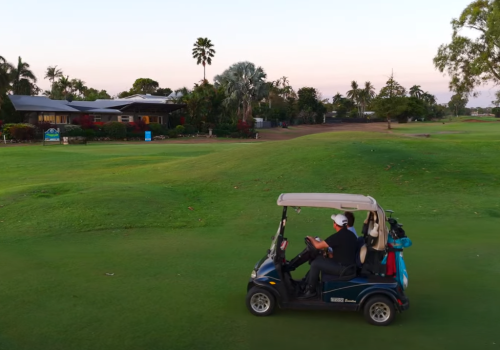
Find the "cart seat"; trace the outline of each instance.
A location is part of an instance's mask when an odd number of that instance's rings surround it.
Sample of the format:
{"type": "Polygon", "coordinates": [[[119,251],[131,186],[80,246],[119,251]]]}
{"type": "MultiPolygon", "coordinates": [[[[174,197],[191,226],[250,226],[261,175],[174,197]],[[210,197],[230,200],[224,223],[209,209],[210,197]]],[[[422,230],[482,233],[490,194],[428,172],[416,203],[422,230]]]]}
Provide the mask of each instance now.
{"type": "Polygon", "coordinates": [[[322,274],[321,278],[323,282],[346,281],[351,280],[357,276],[357,267],[356,265],[352,265],[347,267],[343,270],[341,275],[334,275],[322,273],[322,274]]]}

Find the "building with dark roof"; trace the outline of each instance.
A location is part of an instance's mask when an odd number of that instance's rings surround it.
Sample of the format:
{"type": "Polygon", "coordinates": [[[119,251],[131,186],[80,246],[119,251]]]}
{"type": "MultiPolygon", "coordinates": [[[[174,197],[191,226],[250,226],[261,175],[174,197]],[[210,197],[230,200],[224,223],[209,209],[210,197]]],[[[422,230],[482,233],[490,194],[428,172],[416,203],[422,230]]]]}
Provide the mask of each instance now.
{"type": "Polygon", "coordinates": [[[172,112],[184,108],[185,104],[177,104],[167,97],[158,96],[140,95],[135,95],[128,98],[109,100],[82,101],[53,100],[43,96],[8,95],[16,111],[25,113],[27,122],[34,123],[35,121],[44,122],[48,122],[59,125],[71,124],[73,119],[86,115],[92,117],[95,122],[108,122],[112,121],[125,122],[131,122],[143,120],[147,123],[153,123],[168,124],[168,115],[172,112]],[[149,96],[144,99],[139,96],[149,96]]]}

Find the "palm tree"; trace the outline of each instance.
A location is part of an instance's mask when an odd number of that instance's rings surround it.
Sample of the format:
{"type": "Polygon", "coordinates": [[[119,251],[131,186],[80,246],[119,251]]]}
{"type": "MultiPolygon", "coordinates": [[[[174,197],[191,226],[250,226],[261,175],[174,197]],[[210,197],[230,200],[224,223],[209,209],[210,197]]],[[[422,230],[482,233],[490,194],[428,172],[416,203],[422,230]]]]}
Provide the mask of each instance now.
{"type": "Polygon", "coordinates": [[[183,103],[190,93],[190,91],[187,87],[183,87],[174,91],[174,96],[173,98],[176,103],[183,103]]]}
{"type": "Polygon", "coordinates": [[[333,95],[332,102],[335,106],[336,105],[340,103],[342,101],[343,97],[340,93],[337,93],[334,97],[333,95]]]}
{"type": "Polygon", "coordinates": [[[358,98],[360,103],[361,109],[361,116],[364,116],[366,108],[366,107],[371,101],[375,96],[375,89],[373,85],[368,81],[369,82],[365,82],[365,86],[364,89],[359,90],[359,93],[358,98]]]}
{"type": "Polygon", "coordinates": [[[8,63],[4,57],[0,56],[0,109],[3,101],[3,96],[6,92],[10,90],[10,85],[11,81],[10,76],[10,72],[12,68],[12,66],[8,63]]]}
{"type": "Polygon", "coordinates": [[[360,114],[361,113],[360,108],[360,93],[361,91],[357,82],[356,81],[352,81],[351,84],[351,90],[348,91],[347,94],[346,94],[349,99],[351,99],[358,108],[358,114],[360,114]]]}
{"type": "Polygon", "coordinates": [[[252,102],[261,100],[268,95],[268,86],[264,79],[268,76],[262,67],[256,67],[253,63],[247,62],[240,62],[233,65],[221,74],[215,77],[215,87],[221,86],[225,87],[227,97],[225,101],[226,105],[234,103],[237,107],[237,115],[241,115],[241,119],[245,121],[252,116],[252,102]]]}
{"type": "Polygon", "coordinates": [[[59,87],[63,93],[63,94],[66,98],[69,92],[68,90],[71,90],[72,87],[71,82],[69,79],[69,76],[64,77],[63,75],[59,80],[58,83],[59,87]]]}
{"type": "Polygon", "coordinates": [[[28,63],[22,61],[21,57],[19,56],[17,66],[12,67],[10,73],[12,84],[12,88],[13,94],[18,95],[31,95],[35,94],[38,90],[38,88],[35,84],[37,80],[33,72],[29,69],[30,67],[28,63]]]}
{"type": "Polygon", "coordinates": [[[428,105],[432,106],[435,105],[437,101],[435,96],[427,92],[425,92],[422,94],[422,98],[428,105]]]}
{"type": "Polygon", "coordinates": [[[279,94],[285,99],[296,96],[295,95],[295,93],[289,82],[288,77],[284,76],[279,79],[276,82],[279,89],[279,94]]]}
{"type": "Polygon", "coordinates": [[[79,79],[72,79],[71,82],[71,86],[73,90],[74,91],[78,92],[79,97],[80,96],[83,96],[84,93],[87,89],[86,85],[85,87],[85,82],[79,79]]]}
{"type": "Polygon", "coordinates": [[[57,65],[53,67],[48,66],[44,79],[49,79],[49,80],[51,83],[51,94],[48,96],[53,97],[52,91],[54,90],[54,81],[58,78],[62,77],[64,75],[63,74],[62,70],[58,69],[57,70],[57,65]]]}
{"type": "Polygon", "coordinates": [[[1,95],[9,90],[11,81],[10,76],[10,72],[12,68],[12,66],[8,63],[4,57],[0,56],[0,95],[1,95]]]}
{"type": "Polygon", "coordinates": [[[203,38],[199,37],[195,43],[192,52],[193,58],[197,59],[197,65],[202,64],[204,69],[204,81],[206,80],[205,75],[205,68],[207,63],[211,66],[212,60],[216,52],[213,47],[212,41],[207,38],[203,38]]]}
{"type": "Polygon", "coordinates": [[[417,99],[421,99],[424,93],[422,89],[421,91],[421,86],[419,85],[414,85],[409,89],[409,93],[411,97],[416,97],[417,99]]]}
{"type": "Polygon", "coordinates": [[[267,89],[268,93],[267,100],[268,100],[269,108],[270,110],[272,107],[272,99],[273,95],[279,95],[280,91],[279,86],[280,82],[278,79],[277,81],[273,81],[265,83],[268,85],[267,89]]]}

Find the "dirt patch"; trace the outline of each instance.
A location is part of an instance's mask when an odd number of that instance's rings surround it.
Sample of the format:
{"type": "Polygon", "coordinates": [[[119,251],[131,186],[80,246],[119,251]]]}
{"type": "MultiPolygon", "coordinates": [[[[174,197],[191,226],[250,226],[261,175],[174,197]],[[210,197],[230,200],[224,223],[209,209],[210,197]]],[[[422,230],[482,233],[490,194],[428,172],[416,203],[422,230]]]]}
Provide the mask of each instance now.
{"type": "Polygon", "coordinates": [[[265,141],[286,140],[308,135],[329,132],[351,131],[370,132],[377,132],[386,133],[388,132],[386,123],[341,123],[337,124],[309,125],[292,126],[288,128],[276,128],[259,130],[259,136],[261,140],[265,141]]]}
{"type": "Polygon", "coordinates": [[[404,136],[415,137],[423,137],[427,138],[431,136],[430,134],[403,134],[404,136]]]}
{"type": "Polygon", "coordinates": [[[463,120],[463,122],[474,123],[495,123],[499,121],[489,121],[474,119],[465,119],[467,120],[463,120]]]}

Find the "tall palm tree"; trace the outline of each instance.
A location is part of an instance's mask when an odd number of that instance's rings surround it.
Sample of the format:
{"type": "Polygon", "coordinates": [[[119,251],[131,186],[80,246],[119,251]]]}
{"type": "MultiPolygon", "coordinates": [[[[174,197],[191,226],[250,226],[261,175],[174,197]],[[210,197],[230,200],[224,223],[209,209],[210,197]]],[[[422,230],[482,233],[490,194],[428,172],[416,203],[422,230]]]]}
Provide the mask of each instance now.
{"type": "Polygon", "coordinates": [[[3,97],[6,92],[10,90],[10,85],[11,81],[10,76],[10,71],[13,67],[8,63],[4,57],[0,56],[0,109],[3,101],[3,97]]]}
{"type": "Polygon", "coordinates": [[[21,61],[23,60],[19,56],[17,66],[12,67],[10,74],[12,83],[12,88],[13,94],[18,95],[31,95],[37,92],[38,88],[35,84],[37,80],[33,72],[29,69],[30,67],[28,63],[21,61]]]}
{"type": "Polygon", "coordinates": [[[342,101],[343,97],[340,93],[337,93],[337,94],[333,96],[332,101],[333,104],[336,105],[342,101]]]}
{"type": "Polygon", "coordinates": [[[83,96],[84,93],[87,89],[86,85],[85,87],[85,82],[79,79],[72,79],[71,82],[71,86],[73,91],[77,92],[79,96],[83,96]]]}
{"type": "Polygon", "coordinates": [[[372,100],[375,96],[375,89],[373,85],[368,81],[369,82],[365,82],[365,86],[364,88],[359,90],[359,94],[358,96],[359,102],[361,109],[361,116],[363,117],[365,113],[366,107],[372,100]]]}
{"type": "Polygon", "coordinates": [[[424,93],[424,91],[422,90],[420,85],[414,85],[409,89],[409,93],[411,97],[416,97],[417,99],[421,99],[424,93]]]}
{"type": "Polygon", "coordinates": [[[49,66],[47,69],[44,79],[48,79],[51,83],[51,94],[48,96],[53,97],[53,93],[52,92],[54,89],[54,83],[57,78],[61,78],[63,75],[63,74],[62,70],[58,69],[56,64],[56,66],[52,67],[49,66]]]}
{"type": "Polygon", "coordinates": [[[4,57],[0,56],[0,95],[1,95],[9,90],[11,81],[10,74],[12,67],[6,60],[4,57]]]}
{"type": "Polygon", "coordinates": [[[267,100],[268,100],[269,108],[270,110],[272,107],[272,103],[273,95],[279,95],[280,91],[279,86],[280,82],[278,79],[277,81],[273,81],[265,83],[269,86],[267,88],[268,93],[267,100]]]}
{"type": "Polygon", "coordinates": [[[351,84],[351,90],[349,90],[346,94],[348,98],[352,100],[357,107],[358,109],[358,114],[362,113],[361,112],[360,107],[360,93],[361,91],[357,82],[356,81],[352,81],[351,84]]]}
{"type": "Polygon", "coordinates": [[[435,105],[437,101],[435,96],[427,92],[425,92],[422,94],[422,98],[428,105],[432,106],[435,105]]]}
{"type": "Polygon", "coordinates": [[[201,38],[200,36],[194,44],[192,52],[193,58],[197,59],[197,65],[202,64],[204,69],[204,81],[206,80],[205,75],[206,64],[211,65],[212,59],[216,53],[213,48],[214,46],[211,41],[207,38],[201,38]]]}
{"type": "Polygon", "coordinates": [[[69,78],[69,76],[64,77],[63,75],[59,80],[58,83],[59,87],[63,93],[64,96],[66,97],[71,90],[72,86],[72,84],[69,78]]]}

